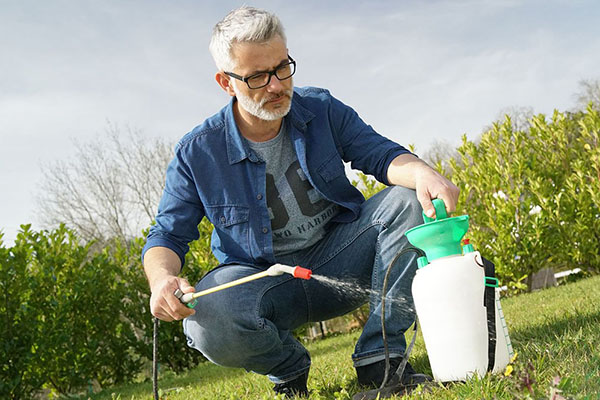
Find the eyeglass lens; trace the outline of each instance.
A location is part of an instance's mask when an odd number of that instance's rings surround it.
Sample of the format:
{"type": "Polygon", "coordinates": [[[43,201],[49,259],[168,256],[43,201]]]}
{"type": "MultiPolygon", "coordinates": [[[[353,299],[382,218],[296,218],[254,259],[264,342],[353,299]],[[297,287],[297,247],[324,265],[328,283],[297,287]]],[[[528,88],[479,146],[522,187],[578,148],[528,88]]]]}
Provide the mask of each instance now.
{"type": "MultiPolygon", "coordinates": [[[[259,88],[268,85],[273,74],[267,73],[261,73],[247,78],[247,83],[250,88],[259,88]]],[[[291,62],[280,66],[274,71],[274,75],[280,80],[284,80],[290,78],[294,74],[295,70],[295,63],[291,62]]]]}

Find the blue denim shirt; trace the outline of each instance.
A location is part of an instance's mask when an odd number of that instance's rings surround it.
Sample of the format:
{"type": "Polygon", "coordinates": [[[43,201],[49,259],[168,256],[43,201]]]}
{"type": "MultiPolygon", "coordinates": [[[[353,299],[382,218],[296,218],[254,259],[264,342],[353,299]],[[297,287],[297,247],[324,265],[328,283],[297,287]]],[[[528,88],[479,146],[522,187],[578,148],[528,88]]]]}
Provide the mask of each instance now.
{"type": "MultiPolygon", "coordinates": [[[[242,137],[234,120],[233,99],[226,107],[184,136],[175,147],[175,156],[167,170],[165,187],[156,218],[156,224],[151,228],[141,256],[150,248],[160,246],[169,248],[179,255],[183,266],[189,243],[199,237],[197,225],[205,216],[214,226],[211,242],[212,252],[221,263],[237,263],[253,265],[269,265],[275,263],[270,220],[265,194],[266,182],[265,165],[252,151],[242,137]]],[[[341,211],[333,221],[348,222],[357,219],[364,197],[350,182],[346,176],[343,162],[350,162],[352,168],[374,176],[379,181],[387,185],[387,167],[396,156],[410,151],[375,132],[372,127],[364,123],[354,110],[333,97],[327,90],[311,87],[295,88],[290,113],[283,119],[296,151],[301,168],[314,188],[327,199],[339,205],[341,211]]]]}

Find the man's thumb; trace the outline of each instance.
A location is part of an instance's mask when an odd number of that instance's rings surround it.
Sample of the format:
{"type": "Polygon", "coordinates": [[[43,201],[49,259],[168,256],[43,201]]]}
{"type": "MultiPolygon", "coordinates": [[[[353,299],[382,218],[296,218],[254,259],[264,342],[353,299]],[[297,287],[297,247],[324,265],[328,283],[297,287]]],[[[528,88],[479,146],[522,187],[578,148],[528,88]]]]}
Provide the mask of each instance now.
{"type": "Polygon", "coordinates": [[[194,287],[190,285],[188,281],[184,279],[180,279],[179,286],[183,293],[191,293],[195,292],[195,288],[194,287]]]}

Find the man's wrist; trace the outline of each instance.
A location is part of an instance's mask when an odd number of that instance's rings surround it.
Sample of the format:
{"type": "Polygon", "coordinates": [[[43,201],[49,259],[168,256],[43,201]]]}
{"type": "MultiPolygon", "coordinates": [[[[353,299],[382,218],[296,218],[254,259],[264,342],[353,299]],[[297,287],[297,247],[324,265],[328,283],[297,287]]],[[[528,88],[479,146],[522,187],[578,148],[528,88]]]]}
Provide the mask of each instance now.
{"type": "Polygon", "coordinates": [[[425,162],[412,154],[402,154],[393,160],[388,169],[388,182],[393,185],[399,185],[414,189],[419,178],[426,173],[433,169],[425,162]]]}
{"type": "Polygon", "coordinates": [[[170,249],[162,247],[153,247],[147,251],[144,257],[144,267],[150,288],[153,289],[157,283],[171,277],[175,277],[179,274],[181,265],[178,255],[170,249]]]}

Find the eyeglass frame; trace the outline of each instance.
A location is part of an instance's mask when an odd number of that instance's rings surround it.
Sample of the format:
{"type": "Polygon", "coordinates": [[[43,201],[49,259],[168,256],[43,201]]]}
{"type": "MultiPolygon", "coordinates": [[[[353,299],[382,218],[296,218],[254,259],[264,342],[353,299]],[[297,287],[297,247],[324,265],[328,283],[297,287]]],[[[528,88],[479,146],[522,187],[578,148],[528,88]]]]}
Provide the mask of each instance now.
{"type": "Polygon", "coordinates": [[[250,89],[259,89],[265,87],[269,85],[273,76],[274,76],[280,81],[286,80],[290,78],[295,74],[296,70],[296,61],[288,54],[288,58],[289,62],[278,66],[270,71],[259,72],[246,77],[241,76],[231,72],[224,71],[224,74],[244,82],[248,87],[250,89]],[[250,87],[250,84],[247,82],[252,78],[265,73],[269,75],[267,82],[263,85],[258,87],[250,87]],[[288,65],[293,65],[294,69],[291,75],[285,78],[281,79],[278,77],[276,73],[278,69],[288,65]]]}

